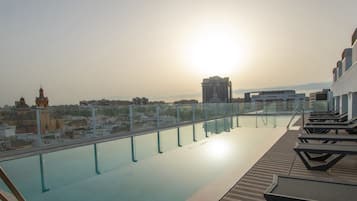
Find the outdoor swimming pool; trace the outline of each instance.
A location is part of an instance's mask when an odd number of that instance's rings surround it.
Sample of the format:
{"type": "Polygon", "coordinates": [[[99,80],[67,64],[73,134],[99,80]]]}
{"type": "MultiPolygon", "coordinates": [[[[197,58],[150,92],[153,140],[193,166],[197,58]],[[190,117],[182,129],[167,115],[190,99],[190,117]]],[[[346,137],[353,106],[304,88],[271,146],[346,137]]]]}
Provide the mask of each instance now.
{"type": "MultiPolygon", "coordinates": [[[[24,158],[1,162],[1,165],[23,194],[27,200],[34,201],[50,200],[57,201],[72,201],[84,200],[88,201],[123,200],[153,200],[157,201],[176,200],[186,200],[201,189],[228,173],[238,169],[238,173],[233,180],[239,179],[284,133],[291,116],[260,117],[248,116],[241,116],[238,120],[234,117],[208,122],[206,132],[204,123],[180,127],[178,137],[178,129],[174,128],[162,131],[134,137],[132,142],[130,137],[113,141],[24,158]],[[133,150],[132,143],[135,145],[133,150]]],[[[228,189],[231,181],[227,182],[228,189]]],[[[6,189],[2,183],[2,189],[6,189]]]]}

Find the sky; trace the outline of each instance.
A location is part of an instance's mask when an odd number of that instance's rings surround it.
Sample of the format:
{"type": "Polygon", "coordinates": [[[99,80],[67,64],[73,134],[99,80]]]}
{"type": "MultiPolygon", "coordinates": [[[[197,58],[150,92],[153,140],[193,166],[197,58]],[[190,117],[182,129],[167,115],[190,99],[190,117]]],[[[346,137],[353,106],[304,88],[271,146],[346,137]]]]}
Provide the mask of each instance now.
{"type": "Polygon", "coordinates": [[[15,101],[24,96],[28,104],[33,105],[40,86],[43,87],[51,105],[58,104],[78,104],[79,100],[100,99],[130,99],[137,96],[145,96],[151,99],[169,99],[173,97],[178,99],[183,95],[200,93],[202,79],[214,75],[227,76],[232,80],[233,89],[263,88],[319,82],[332,81],[332,69],[340,58],[343,49],[351,46],[351,36],[357,25],[357,1],[353,0],[268,0],[203,1],[187,0],[132,0],[122,1],[60,0],[0,0],[0,105],[13,105],[15,101]]]}

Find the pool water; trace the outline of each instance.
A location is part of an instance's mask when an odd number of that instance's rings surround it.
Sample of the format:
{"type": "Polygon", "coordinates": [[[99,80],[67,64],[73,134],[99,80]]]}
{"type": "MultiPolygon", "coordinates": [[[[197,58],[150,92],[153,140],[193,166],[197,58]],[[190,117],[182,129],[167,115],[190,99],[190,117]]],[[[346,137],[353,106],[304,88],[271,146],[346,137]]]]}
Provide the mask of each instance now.
{"type": "MultiPolygon", "coordinates": [[[[178,200],[187,200],[198,191],[212,182],[220,178],[226,173],[238,169],[242,170],[234,178],[238,179],[283,135],[290,116],[279,116],[274,119],[260,120],[250,117],[239,117],[238,121],[241,127],[237,128],[237,119],[225,119],[209,122],[206,134],[204,124],[200,123],[179,128],[180,137],[176,128],[160,131],[160,141],[158,145],[158,133],[151,133],[133,138],[134,147],[134,157],[137,162],[133,162],[133,158],[130,138],[123,139],[92,145],[9,161],[2,161],[1,165],[20,190],[29,201],[75,201],[84,200],[89,201],[124,200],[150,200],[155,201],[178,200]],[[42,158],[42,167],[39,159],[42,158]],[[158,150],[164,153],[159,154],[158,150]]],[[[2,183],[1,189],[6,189],[2,183]]]]}

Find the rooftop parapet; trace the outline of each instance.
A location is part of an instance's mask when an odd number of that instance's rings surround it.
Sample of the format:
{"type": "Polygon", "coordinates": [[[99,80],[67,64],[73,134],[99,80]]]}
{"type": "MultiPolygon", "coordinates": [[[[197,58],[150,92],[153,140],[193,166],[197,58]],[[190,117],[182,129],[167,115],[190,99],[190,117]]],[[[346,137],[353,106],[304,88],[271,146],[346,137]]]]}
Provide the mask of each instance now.
{"type": "Polygon", "coordinates": [[[343,59],[347,57],[351,57],[352,55],[352,48],[345,48],[343,51],[341,56],[342,58],[343,59]]]}
{"type": "Polygon", "coordinates": [[[342,63],[342,67],[343,71],[347,71],[351,66],[352,64],[352,48],[345,48],[343,52],[341,56],[342,56],[342,60],[341,58],[342,63]]]}
{"type": "Polygon", "coordinates": [[[338,67],[336,67],[338,71],[338,77],[341,77],[343,73],[342,66],[342,62],[339,60],[336,65],[338,67]]]}
{"type": "Polygon", "coordinates": [[[333,72],[332,70],[333,74],[333,81],[337,81],[337,68],[333,68],[333,72]]]}

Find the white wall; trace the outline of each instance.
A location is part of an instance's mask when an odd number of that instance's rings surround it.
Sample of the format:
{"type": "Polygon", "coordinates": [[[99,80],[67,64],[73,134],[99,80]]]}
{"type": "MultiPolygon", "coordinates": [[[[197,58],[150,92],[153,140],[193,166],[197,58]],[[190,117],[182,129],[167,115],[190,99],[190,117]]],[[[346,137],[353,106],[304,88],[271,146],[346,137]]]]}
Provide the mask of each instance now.
{"type": "Polygon", "coordinates": [[[346,58],[344,58],[341,60],[342,64],[342,72],[344,73],[346,70],[346,58]]]}
{"type": "Polygon", "coordinates": [[[343,113],[347,113],[348,111],[349,106],[348,101],[348,95],[346,94],[341,96],[342,97],[341,102],[342,100],[341,104],[342,102],[341,107],[341,114],[343,113]]]}
{"type": "Polygon", "coordinates": [[[352,48],[352,64],[356,63],[357,61],[357,40],[356,40],[352,48]]]}
{"type": "Polygon", "coordinates": [[[357,92],[353,93],[350,93],[348,96],[348,119],[352,119],[353,117],[357,117],[357,92]]]}
{"type": "Polygon", "coordinates": [[[335,111],[340,113],[340,96],[336,96],[335,99],[335,111]]]}
{"type": "Polygon", "coordinates": [[[357,63],[354,63],[348,71],[344,73],[343,74],[337,81],[332,83],[331,89],[335,97],[336,96],[340,96],[344,94],[348,94],[350,92],[357,92],[357,63]]]}

